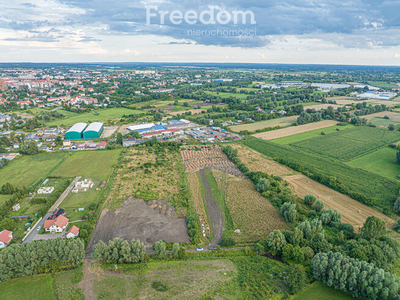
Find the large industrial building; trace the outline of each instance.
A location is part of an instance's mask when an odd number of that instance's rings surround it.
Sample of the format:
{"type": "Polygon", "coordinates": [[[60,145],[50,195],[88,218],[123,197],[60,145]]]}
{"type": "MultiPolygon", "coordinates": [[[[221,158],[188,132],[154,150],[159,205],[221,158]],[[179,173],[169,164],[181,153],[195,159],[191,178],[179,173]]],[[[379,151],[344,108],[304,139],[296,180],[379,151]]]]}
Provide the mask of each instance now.
{"type": "Polygon", "coordinates": [[[75,140],[82,139],[82,135],[84,131],[88,126],[86,123],[75,123],[65,134],[65,139],[68,140],[75,140]]]}
{"type": "Polygon", "coordinates": [[[86,128],[83,133],[83,139],[99,139],[104,129],[104,124],[99,122],[95,122],[93,123],[92,123],[88,126],[86,128]]]}

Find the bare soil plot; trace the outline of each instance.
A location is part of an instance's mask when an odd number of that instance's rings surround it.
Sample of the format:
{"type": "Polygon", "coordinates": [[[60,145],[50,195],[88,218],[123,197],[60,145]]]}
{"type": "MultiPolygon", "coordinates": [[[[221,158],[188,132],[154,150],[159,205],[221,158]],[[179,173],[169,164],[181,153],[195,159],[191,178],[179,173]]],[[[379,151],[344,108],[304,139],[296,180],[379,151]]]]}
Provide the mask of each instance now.
{"type": "Polygon", "coordinates": [[[244,175],[240,171],[226,156],[218,145],[192,145],[190,146],[186,146],[181,148],[182,163],[185,167],[185,172],[196,172],[202,169],[207,168],[211,168],[216,169],[235,176],[244,178],[244,175]]]}
{"type": "Polygon", "coordinates": [[[240,229],[240,234],[234,234],[234,238],[239,241],[255,241],[259,239],[265,239],[269,233],[276,229],[288,229],[287,224],[279,212],[269,201],[269,200],[262,196],[256,190],[253,183],[248,179],[243,179],[235,177],[231,175],[227,175],[226,200],[225,200],[234,224],[235,229],[240,229]]]}
{"type": "Polygon", "coordinates": [[[108,138],[112,136],[114,132],[118,129],[118,126],[107,126],[103,128],[105,129],[104,130],[102,134],[102,138],[108,138]]]}
{"type": "Polygon", "coordinates": [[[256,130],[258,129],[262,129],[270,127],[274,127],[278,126],[283,127],[289,126],[293,124],[297,121],[298,116],[288,116],[290,117],[285,117],[274,119],[247,124],[235,125],[229,127],[229,129],[235,132],[245,131],[246,130],[251,132],[256,130]]]}
{"type": "Polygon", "coordinates": [[[202,224],[204,224],[206,236],[211,234],[210,227],[211,229],[209,222],[208,224],[208,219],[205,208],[204,203],[202,196],[201,187],[197,173],[187,173],[191,195],[191,201],[193,202],[194,208],[196,212],[199,216],[199,219],[202,224]]]}
{"type": "Polygon", "coordinates": [[[165,201],[151,201],[145,202],[141,199],[137,199],[132,196],[126,198],[124,203],[118,208],[113,210],[103,210],[96,225],[95,230],[87,248],[88,252],[92,253],[92,247],[101,240],[106,243],[116,237],[119,237],[125,240],[130,241],[134,238],[143,242],[148,250],[152,247],[155,242],[159,240],[163,240],[169,242],[190,243],[186,225],[186,221],[183,217],[178,219],[174,207],[165,204],[165,201]]]}
{"type": "Polygon", "coordinates": [[[323,201],[326,208],[331,208],[337,210],[342,216],[342,222],[349,223],[354,227],[355,231],[359,231],[368,217],[371,216],[375,216],[384,220],[388,229],[391,229],[396,223],[396,221],[381,213],[349,197],[312,180],[304,175],[300,174],[287,176],[282,177],[289,183],[296,194],[303,198],[308,194],[313,194],[323,201]]]}
{"type": "Polygon", "coordinates": [[[393,112],[389,111],[385,111],[381,112],[373,114],[363,116],[361,117],[368,119],[366,120],[371,120],[374,118],[379,117],[383,118],[385,116],[389,116],[390,120],[397,121],[395,122],[400,122],[400,113],[393,112]]]}
{"type": "Polygon", "coordinates": [[[287,175],[294,174],[293,170],[285,166],[281,165],[274,161],[269,159],[258,152],[254,150],[240,144],[231,144],[232,148],[238,149],[238,156],[241,161],[249,168],[251,172],[263,172],[277,176],[287,175]]]}
{"type": "Polygon", "coordinates": [[[266,140],[270,140],[283,137],[294,135],[296,134],[324,128],[336,125],[338,123],[337,121],[329,120],[325,120],[319,122],[311,123],[303,125],[295,126],[290,127],[272,131],[259,133],[252,136],[266,140]]]}

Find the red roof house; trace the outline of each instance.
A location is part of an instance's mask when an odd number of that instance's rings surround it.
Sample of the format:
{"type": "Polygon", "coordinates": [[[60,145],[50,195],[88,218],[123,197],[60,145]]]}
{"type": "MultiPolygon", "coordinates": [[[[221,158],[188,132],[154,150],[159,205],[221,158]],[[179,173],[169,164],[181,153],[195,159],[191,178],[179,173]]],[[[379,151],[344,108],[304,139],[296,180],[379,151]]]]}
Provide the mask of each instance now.
{"type": "Polygon", "coordinates": [[[44,224],[44,226],[45,230],[50,232],[53,233],[60,233],[65,230],[68,225],[69,219],[63,216],[64,215],[59,215],[58,217],[53,220],[46,220],[44,224]]]}
{"type": "Polygon", "coordinates": [[[4,231],[0,232],[0,249],[3,248],[4,248],[9,244],[12,239],[12,232],[11,232],[7,230],[2,230],[4,231]]]}
{"type": "Polygon", "coordinates": [[[78,236],[79,234],[79,228],[74,225],[68,230],[68,231],[66,235],[67,238],[74,238],[78,236]]]}

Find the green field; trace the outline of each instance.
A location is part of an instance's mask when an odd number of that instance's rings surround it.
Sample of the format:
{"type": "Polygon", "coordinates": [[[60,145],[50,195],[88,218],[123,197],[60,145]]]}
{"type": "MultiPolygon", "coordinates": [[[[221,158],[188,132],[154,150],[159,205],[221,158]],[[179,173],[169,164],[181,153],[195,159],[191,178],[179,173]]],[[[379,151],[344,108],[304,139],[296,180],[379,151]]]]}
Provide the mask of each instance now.
{"type": "Polygon", "coordinates": [[[143,111],[137,110],[133,110],[125,108],[120,107],[118,108],[113,108],[97,110],[99,114],[95,116],[94,112],[83,113],[81,114],[76,114],[73,116],[48,122],[46,125],[51,126],[69,126],[79,122],[91,123],[92,122],[101,121],[103,122],[112,119],[120,118],[124,115],[138,114],[143,113],[143,111]]]}
{"type": "Polygon", "coordinates": [[[349,294],[342,291],[333,289],[334,288],[329,287],[325,284],[320,282],[315,282],[307,287],[291,299],[294,300],[317,300],[321,299],[326,300],[347,300],[356,299],[349,294]]]}
{"type": "Polygon", "coordinates": [[[396,180],[353,167],[329,158],[305,152],[298,149],[276,144],[272,142],[251,138],[241,141],[241,143],[279,162],[302,172],[311,178],[316,180],[352,197],[357,200],[360,199],[360,194],[365,199],[374,200],[377,207],[385,208],[391,210],[392,202],[398,195],[398,191],[400,188],[400,183],[396,180]]]}
{"type": "Polygon", "coordinates": [[[349,160],[357,158],[377,150],[391,143],[394,143],[400,141],[400,132],[394,131],[390,131],[386,129],[362,126],[358,126],[348,130],[336,132],[328,135],[320,136],[297,142],[292,144],[294,147],[314,153],[342,160],[349,160]]]}
{"type": "Polygon", "coordinates": [[[72,153],[64,160],[62,164],[55,169],[51,174],[52,176],[59,177],[70,178],[68,177],[82,176],[85,178],[94,178],[100,180],[100,181],[107,180],[113,166],[116,163],[121,152],[121,150],[104,150],[102,151],[98,150],[96,151],[80,151],[72,153]]]}
{"type": "Polygon", "coordinates": [[[273,119],[262,121],[246,124],[245,124],[230,126],[229,129],[235,132],[238,132],[246,130],[252,132],[259,129],[264,129],[264,128],[280,126],[281,127],[286,127],[296,123],[298,116],[288,116],[290,117],[285,117],[273,119]]]}
{"type": "Polygon", "coordinates": [[[56,300],[58,298],[54,295],[53,288],[53,278],[51,274],[42,274],[44,275],[39,275],[22,278],[12,279],[7,281],[0,284],[0,298],[3,300],[30,299],[52,300],[56,300]]]}
{"type": "Polygon", "coordinates": [[[209,91],[205,91],[206,94],[208,94],[221,97],[222,98],[227,98],[231,97],[239,99],[244,101],[245,100],[246,100],[249,95],[248,94],[236,93],[231,93],[219,92],[209,91]]]}
{"type": "Polygon", "coordinates": [[[66,153],[47,153],[45,154],[40,154],[32,156],[24,156],[20,158],[17,158],[0,170],[0,186],[8,182],[18,187],[26,186],[27,187],[34,182],[39,178],[45,179],[53,169],[57,167],[67,155],[66,153]]]}
{"type": "Polygon", "coordinates": [[[11,197],[10,195],[0,195],[0,206],[5,203],[5,201],[9,200],[11,197]]]}
{"type": "Polygon", "coordinates": [[[396,154],[398,150],[388,147],[384,148],[374,152],[358,158],[347,163],[348,165],[366,170],[383,176],[392,177],[397,177],[400,173],[400,166],[396,160],[396,154]]]}
{"type": "Polygon", "coordinates": [[[286,145],[294,143],[312,138],[321,136],[321,132],[323,132],[326,134],[330,134],[336,132],[337,130],[341,131],[349,129],[354,127],[354,125],[350,125],[343,126],[339,126],[335,125],[333,126],[315,130],[310,131],[296,134],[294,135],[289,136],[275,139],[271,140],[273,142],[279,144],[286,145]]]}
{"type": "Polygon", "coordinates": [[[391,124],[396,125],[400,124],[400,123],[389,119],[386,119],[377,117],[375,118],[374,118],[370,121],[373,125],[380,126],[388,127],[391,124]]]}

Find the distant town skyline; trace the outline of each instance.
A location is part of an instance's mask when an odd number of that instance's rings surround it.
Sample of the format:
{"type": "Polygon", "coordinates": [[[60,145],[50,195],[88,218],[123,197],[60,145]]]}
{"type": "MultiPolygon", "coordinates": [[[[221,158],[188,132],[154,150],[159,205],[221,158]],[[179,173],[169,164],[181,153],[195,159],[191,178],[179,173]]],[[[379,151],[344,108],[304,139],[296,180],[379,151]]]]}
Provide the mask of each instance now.
{"type": "Polygon", "coordinates": [[[0,0],[0,62],[201,62],[315,64],[372,65],[385,65],[400,66],[400,22],[398,18],[400,7],[397,2],[385,0],[357,0],[347,1],[325,0],[317,1],[301,0],[271,1],[263,2],[251,0],[245,2],[237,0],[220,2],[206,1],[189,3],[176,0],[166,1],[134,1],[122,0],[117,3],[101,0],[18,0],[11,3],[0,0]]]}

